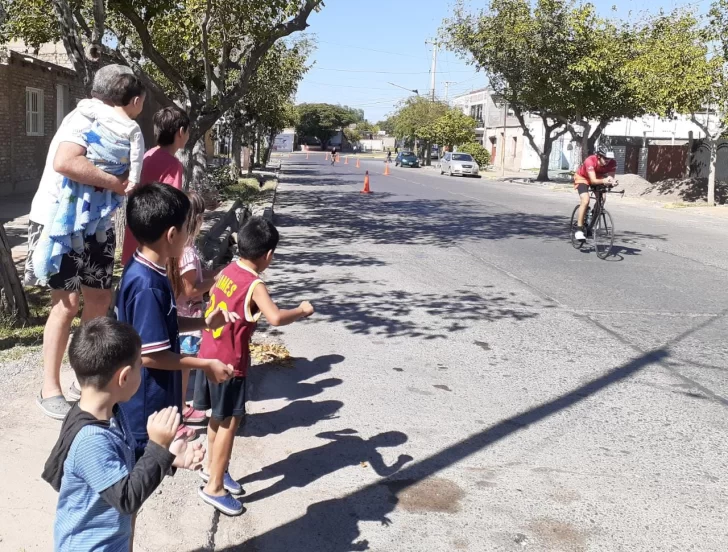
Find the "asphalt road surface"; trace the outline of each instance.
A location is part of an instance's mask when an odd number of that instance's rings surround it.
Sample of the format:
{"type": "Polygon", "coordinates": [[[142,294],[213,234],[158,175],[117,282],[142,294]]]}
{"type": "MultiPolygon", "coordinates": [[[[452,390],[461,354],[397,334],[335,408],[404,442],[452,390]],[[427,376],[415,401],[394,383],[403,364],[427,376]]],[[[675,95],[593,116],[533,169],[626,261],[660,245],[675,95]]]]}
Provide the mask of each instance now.
{"type": "Polygon", "coordinates": [[[726,246],[726,219],[610,198],[607,205],[617,226],[616,255],[606,261],[571,247],[566,228],[577,195],[537,187],[478,179],[447,178],[423,169],[395,169],[385,178],[381,160],[331,167],[320,155],[286,157],[275,217],[283,239],[267,277],[272,295],[286,307],[308,298],[318,310],[313,318],[275,332],[299,359],[294,368],[259,367],[254,373],[245,437],[237,444],[230,472],[245,479],[247,514],[236,519],[214,517],[208,543],[217,550],[344,552],[354,550],[391,551],[687,551],[725,551],[728,547],[727,437],[728,417],[726,246]],[[372,195],[359,194],[365,169],[371,170],[372,195]]]}

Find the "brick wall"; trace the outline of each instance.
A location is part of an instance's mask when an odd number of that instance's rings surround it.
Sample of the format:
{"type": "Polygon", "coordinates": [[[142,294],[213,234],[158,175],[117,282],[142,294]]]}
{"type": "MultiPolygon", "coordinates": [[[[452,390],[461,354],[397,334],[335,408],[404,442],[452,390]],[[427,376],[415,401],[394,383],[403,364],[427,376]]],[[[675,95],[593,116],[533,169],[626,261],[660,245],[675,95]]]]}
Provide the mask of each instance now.
{"type": "MultiPolygon", "coordinates": [[[[31,194],[36,191],[44,168],[49,147],[57,127],[57,84],[68,86],[68,98],[65,113],[75,108],[78,101],[86,97],[82,83],[78,80],[74,71],[9,51],[9,57],[0,60],[0,196],[15,194],[31,194]],[[43,136],[28,136],[26,129],[26,87],[43,90],[44,119],[43,124],[43,136]]],[[[143,112],[138,121],[144,134],[147,149],[154,146],[152,115],[160,107],[148,97],[143,112]]]]}

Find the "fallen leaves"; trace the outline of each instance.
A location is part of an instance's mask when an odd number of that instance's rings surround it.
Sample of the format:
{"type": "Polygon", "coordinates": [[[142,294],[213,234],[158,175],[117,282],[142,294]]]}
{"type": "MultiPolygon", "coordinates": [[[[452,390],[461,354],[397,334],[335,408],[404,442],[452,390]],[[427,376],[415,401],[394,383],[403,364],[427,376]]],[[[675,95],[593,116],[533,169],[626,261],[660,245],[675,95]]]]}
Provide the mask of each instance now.
{"type": "Polygon", "coordinates": [[[287,367],[293,367],[293,359],[285,346],[279,344],[269,343],[250,343],[250,353],[252,358],[256,363],[261,364],[269,363],[287,367]]]}

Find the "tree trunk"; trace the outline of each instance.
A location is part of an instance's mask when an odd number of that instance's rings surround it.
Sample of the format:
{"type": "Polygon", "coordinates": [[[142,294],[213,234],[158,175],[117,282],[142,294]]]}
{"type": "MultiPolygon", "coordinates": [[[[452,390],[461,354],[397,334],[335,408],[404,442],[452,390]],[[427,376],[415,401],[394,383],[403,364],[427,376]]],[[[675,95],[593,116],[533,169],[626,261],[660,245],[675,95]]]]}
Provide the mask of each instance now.
{"type": "Polygon", "coordinates": [[[127,199],[125,196],[122,203],[117,209],[114,214],[114,219],[116,242],[116,251],[123,251],[126,229],[126,217],[127,199]]]}
{"type": "Polygon", "coordinates": [[[425,166],[430,166],[431,164],[431,146],[430,142],[425,142],[425,152],[424,156],[425,160],[425,166]]]}
{"type": "Polygon", "coordinates": [[[268,137],[268,143],[267,143],[262,166],[265,168],[269,163],[273,145],[275,138],[276,132],[271,132],[268,137]]]}
{"type": "Polygon", "coordinates": [[[549,181],[548,170],[549,172],[550,156],[552,148],[552,141],[546,140],[544,145],[544,149],[543,153],[539,153],[540,161],[540,165],[539,172],[536,179],[538,181],[549,181]]]}
{"type": "Polygon", "coordinates": [[[710,137],[710,159],[708,183],[707,200],[709,206],[715,206],[715,179],[717,155],[718,144],[719,136],[715,138],[710,137]]]}
{"type": "Polygon", "coordinates": [[[262,150],[262,131],[260,127],[256,133],[256,159],[257,159],[256,163],[258,167],[261,167],[262,163],[261,148],[262,150]]]}
{"type": "Polygon", "coordinates": [[[232,129],[232,138],[231,142],[232,156],[232,173],[233,177],[238,178],[241,172],[241,130],[235,124],[232,129]]]}
{"type": "Polygon", "coordinates": [[[204,136],[201,136],[197,133],[191,134],[190,138],[180,156],[184,169],[184,190],[197,190],[201,188],[205,177],[207,166],[207,158],[205,149],[204,136]]]}
{"type": "Polygon", "coordinates": [[[24,290],[13,261],[11,248],[3,225],[0,225],[0,284],[1,290],[0,311],[9,316],[15,319],[16,323],[25,324],[30,321],[30,314],[24,290]]]}

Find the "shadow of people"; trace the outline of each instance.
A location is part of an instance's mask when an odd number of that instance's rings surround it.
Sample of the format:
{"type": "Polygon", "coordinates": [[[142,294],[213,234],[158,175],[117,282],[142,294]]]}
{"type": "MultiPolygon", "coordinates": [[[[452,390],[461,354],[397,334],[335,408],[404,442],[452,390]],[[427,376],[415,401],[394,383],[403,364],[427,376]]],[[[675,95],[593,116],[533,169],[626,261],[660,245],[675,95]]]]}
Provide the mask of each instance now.
{"type": "Polygon", "coordinates": [[[299,400],[291,403],[276,411],[255,413],[246,415],[245,422],[238,431],[238,435],[260,437],[273,434],[280,434],[292,428],[309,427],[321,421],[336,418],[335,414],[343,407],[343,402],[334,400],[322,401],[299,400]]]}
{"type": "Polygon", "coordinates": [[[254,400],[259,401],[282,398],[293,401],[318,395],[327,389],[341,384],[343,380],[336,378],[329,378],[310,383],[304,381],[330,371],[333,365],[343,362],[344,356],[336,354],[319,356],[312,360],[301,358],[294,359],[294,368],[279,368],[273,364],[264,364],[254,367],[251,371],[251,379],[254,383],[254,400]]]}
{"type": "Polygon", "coordinates": [[[366,461],[379,476],[387,477],[399,471],[404,465],[413,460],[411,456],[401,454],[393,465],[387,466],[377,449],[381,447],[393,447],[401,445],[407,441],[407,437],[404,433],[396,431],[385,432],[367,439],[354,435],[356,431],[352,429],[320,433],[317,437],[331,440],[329,444],[292,454],[285,459],[269,466],[256,473],[248,475],[239,481],[242,485],[284,476],[280,480],[268,487],[246,497],[245,502],[252,502],[264,499],[294,487],[305,487],[318,479],[348,466],[356,466],[366,461]]]}

